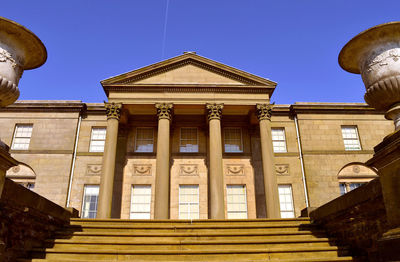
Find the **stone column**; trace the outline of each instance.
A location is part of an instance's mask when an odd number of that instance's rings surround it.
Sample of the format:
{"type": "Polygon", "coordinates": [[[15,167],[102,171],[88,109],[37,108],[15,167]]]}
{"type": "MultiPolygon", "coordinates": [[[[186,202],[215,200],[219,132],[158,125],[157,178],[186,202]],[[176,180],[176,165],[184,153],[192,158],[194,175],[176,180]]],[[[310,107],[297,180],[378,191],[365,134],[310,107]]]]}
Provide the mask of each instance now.
{"type": "Polygon", "coordinates": [[[106,112],[107,116],[107,129],[105,145],[102,163],[102,173],[100,185],[99,200],[97,214],[97,218],[111,218],[112,200],[114,180],[115,165],[117,144],[118,132],[119,121],[121,113],[122,103],[105,103],[106,112]]]}
{"type": "Polygon", "coordinates": [[[257,116],[259,120],[262,157],[262,162],[264,178],[264,183],[266,203],[266,208],[267,218],[280,218],[280,213],[278,192],[277,179],[276,181],[275,168],[274,155],[272,142],[271,129],[271,112],[272,106],[269,104],[257,104],[256,111],[257,109],[257,116]]]}
{"type": "Polygon", "coordinates": [[[157,151],[156,164],[155,192],[154,217],[156,219],[169,219],[169,205],[170,197],[169,199],[170,185],[170,120],[171,122],[173,103],[159,103],[155,105],[157,110],[158,120],[157,151]]]}
{"type": "Polygon", "coordinates": [[[224,193],[223,167],[222,160],[222,147],[221,126],[220,121],[222,113],[223,104],[207,104],[206,108],[208,112],[209,130],[209,149],[210,153],[209,180],[209,187],[210,218],[213,219],[225,219],[224,193]]]}

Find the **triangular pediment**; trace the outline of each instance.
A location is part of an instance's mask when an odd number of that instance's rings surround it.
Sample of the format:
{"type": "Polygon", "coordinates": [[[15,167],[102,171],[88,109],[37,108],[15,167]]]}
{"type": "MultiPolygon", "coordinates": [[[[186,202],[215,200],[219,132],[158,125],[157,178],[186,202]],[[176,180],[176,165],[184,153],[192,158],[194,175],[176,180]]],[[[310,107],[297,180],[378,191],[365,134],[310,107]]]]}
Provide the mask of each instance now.
{"type": "Polygon", "coordinates": [[[193,53],[185,53],[185,54],[136,70],[123,74],[101,81],[102,86],[123,85],[129,86],[140,85],[217,85],[221,85],[225,86],[229,85],[238,86],[258,86],[275,87],[276,83],[267,79],[259,77],[200,56],[193,53]]]}

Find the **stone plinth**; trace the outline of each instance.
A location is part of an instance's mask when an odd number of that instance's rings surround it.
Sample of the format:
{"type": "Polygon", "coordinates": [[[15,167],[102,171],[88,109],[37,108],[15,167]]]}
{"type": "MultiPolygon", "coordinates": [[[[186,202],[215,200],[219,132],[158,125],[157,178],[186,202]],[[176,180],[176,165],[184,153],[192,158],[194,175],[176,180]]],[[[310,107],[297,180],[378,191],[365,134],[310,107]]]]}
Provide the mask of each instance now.
{"type": "Polygon", "coordinates": [[[387,215],[387,219],[390,229],[385,233],[380,241],[380,250],[382,258],[386,261],[400,261],[400,252],[397,251],[400,244],[400,174],[400,130],[391,135],[387,137],[379,144],[375,148],[375,152],[374,157],[367,162],[368,165],[377,169],[382,187],[383,197],[387,215]]]}

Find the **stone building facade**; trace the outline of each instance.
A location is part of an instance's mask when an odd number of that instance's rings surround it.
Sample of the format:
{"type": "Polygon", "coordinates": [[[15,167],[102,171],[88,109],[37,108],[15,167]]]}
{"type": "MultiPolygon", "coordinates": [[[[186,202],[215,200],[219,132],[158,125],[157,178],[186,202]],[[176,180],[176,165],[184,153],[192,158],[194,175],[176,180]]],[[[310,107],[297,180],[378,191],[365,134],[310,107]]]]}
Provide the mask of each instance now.
{"type": "Polygon", "coordinates": [[[22,164],[9,170],[7,176],[62,206],[70,206],[78,209],[83,217],[96,217],[133,218],[187,218],[191,219],[287,217],[298,216],[305,206],[319,206],[375,177],[375,173],[361,164],[373,156],[373,147],[394,130],[393,122],[384,119],[383,114],[362,103],[297,103],[290,105],[270,105],[269,101],[276,86],[275,82],[230,67],[191,53],[186,53],[180,56],[102,81],[102,85],[108,97],[108,103],[83,103],[79,101],[20,101],[0,111],[0,134],[3,141],[11,146],[11,154],[22,164]]]}

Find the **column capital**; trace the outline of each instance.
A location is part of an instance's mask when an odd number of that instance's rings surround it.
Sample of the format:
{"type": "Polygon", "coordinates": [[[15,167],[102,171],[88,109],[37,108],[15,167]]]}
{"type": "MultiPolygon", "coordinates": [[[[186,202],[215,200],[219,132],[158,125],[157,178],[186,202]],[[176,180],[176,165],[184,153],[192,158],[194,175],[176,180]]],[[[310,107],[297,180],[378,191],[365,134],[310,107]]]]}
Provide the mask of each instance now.
{"type": "Polygon", "coordinates": [[[113,103],[106,103],[105,101],[105,107],[106,111],[107,119],[115,119],[119,120],[121,115],[121,113],[122,103],[117,103],[111,102],[113,103]]]}
{"type": "Polygon", "coordinates": [[[171,103],[156,103],[155,106],[157,110],[157,114],[159,121],[160,119],[164,119],[171,120],[172,118],[172,114],[173,104],[171,103]]]}
{"type": "Polygon", "coordinates": [[[206,104],[206,108],[208,112],[208,120],[216,119],[220,120],[222,115],[222,110],[224,106],[223,104],[219,104],[213,103],[215,104],[206,104]]]}
{"type": "Polygon", "coordinates": [[[257,103],[256,108],[257,117],[259,121],[264,120],[271,120],[272,112],[273,105],[269,104],[258,104],[257,103]]]}

